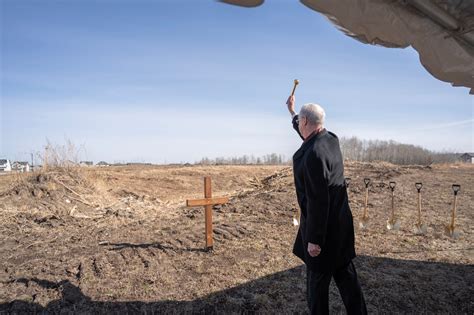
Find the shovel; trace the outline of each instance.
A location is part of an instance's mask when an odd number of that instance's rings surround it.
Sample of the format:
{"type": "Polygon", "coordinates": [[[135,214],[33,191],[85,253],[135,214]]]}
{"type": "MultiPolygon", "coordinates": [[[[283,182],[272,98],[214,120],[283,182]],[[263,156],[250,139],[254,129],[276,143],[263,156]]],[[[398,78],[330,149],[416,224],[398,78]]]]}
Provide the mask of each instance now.
{"type": "Polygon", "coordinates": [[[414,230],[415,234],[426,234],[427,230],[427,226],[421,222],[421,192],[422,184],[421,182],[419,183],[415,183],[415,186],[418,192],[418,220],[416,224],[415,223],[415,228],[414,230]]]}
{"type": "Polygon", "coordinates": [[[452,187],[454,194],[454,203],[452,211],[451,219],[451,223],[450,224],[446,226],[446,231],[447,235],[453,238],[458,238],[460,234],[457,230],[455,224],[456,213],[457,201],[457,195],[460,190],[460,185],[456,184],[453,184],[452,187]]]}
{"type": "Polygon", "coordinates": [[[400,228],[400,222],[395,216],[394,197],[394,191],[396,184],[394,181],[389,182],[389,184],[391,190],[392,196],[391,206],[392,210],[391,216],[389,220],[387,220],[387,229],[390,230],[397,230],[397,232],[400,228]]]}
{"type": "Polygon", "coordinates": [[[361,229],[365,229],[368,225],[369,220],[368,211],[368,198],[369,190],[370,178],[364,178],[364,182],[366,187],[366,191],[365,206],[363,215],[360,222],[359,221],[359,226],[361,229]]]}

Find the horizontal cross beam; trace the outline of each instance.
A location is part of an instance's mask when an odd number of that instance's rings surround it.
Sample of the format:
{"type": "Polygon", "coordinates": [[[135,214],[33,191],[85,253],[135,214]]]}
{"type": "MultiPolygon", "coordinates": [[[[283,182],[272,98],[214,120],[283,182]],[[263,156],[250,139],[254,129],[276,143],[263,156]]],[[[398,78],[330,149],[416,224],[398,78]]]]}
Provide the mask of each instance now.
{"type": "Polygon", "coordinates": [[[227,197],[219,197],[215,198],[208,198],[202,199],[188,200],[186,201],[186,205],[189,207],[202,206],[212,205],[223,204],[227,203],[229,200],[229,198],[227,197]]]}

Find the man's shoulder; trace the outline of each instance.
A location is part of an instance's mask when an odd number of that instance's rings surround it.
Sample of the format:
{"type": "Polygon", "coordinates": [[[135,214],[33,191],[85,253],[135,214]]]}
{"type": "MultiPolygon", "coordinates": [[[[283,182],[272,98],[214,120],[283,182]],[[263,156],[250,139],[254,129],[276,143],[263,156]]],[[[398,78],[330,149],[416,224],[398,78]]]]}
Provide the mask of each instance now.
{"type": "Polygon", "coordinates": [[[334,133],[330,131],[327,131],[327,134],[333,138],[338,139],[338,136],[334,133]]]}
{"type": "Polygon", "coordinates": [[[314,142],[313,147],[313,151],[317,157],[324,157],[328,155],[332,155],[334,151],[335,150],[339,149],[339,140],[336,134],[332,132],[326,130],[323,136],[318,138],[317,141],[314,142]]]}
{"type": "Polygon", "coordinates": [[[326,130],[325,130],[323,135],[317,139],[320,141],[315,141],[315,145],[323,145],[323,144],[328,142],[337,144],[339,141],[338,136],[334,133],[330,131],[326,130]]]}

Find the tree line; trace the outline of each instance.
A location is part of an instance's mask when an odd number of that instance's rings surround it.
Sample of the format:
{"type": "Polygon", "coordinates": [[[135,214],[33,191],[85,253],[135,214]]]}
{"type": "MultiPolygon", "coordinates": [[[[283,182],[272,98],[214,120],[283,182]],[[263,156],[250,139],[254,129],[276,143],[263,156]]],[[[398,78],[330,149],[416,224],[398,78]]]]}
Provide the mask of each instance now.
{"type": "MultiPolygon", "coordinates": [[[[460,154],[449,152],[436,152],[428,150],[419,146],[399,143],[392,140],[387,141],[381,140],[361,140],[356,137],[349,138],[343,137],[339,139],[342,153],[344,160],[365,162],[384,161],[400,165],[428,165],[434,163],[452,163],[458,161],[460,154]]],[[[275,153],[273,153],[257,157],[253,155],[245,155],[234,157],[219,157],[212,159],[205,157],[194,164],[208,165],[290,165],[292,161],[283,155],[275,153]]]]}
{"type": "Polygon", "coordinates": [[[210,159],[205,157],[195,164],[208,165],[275,165],[288,164],[288,159],[286,159],[284,155],[273,153],[270,154],[265,155],[258,157],[253,156],[255,155],[243,155],[239,157],[218,157],[214,159],[210,159]]]}
{"type": "Polygon", "coordinates": [[[419,146],[399,143],[392,140],[387,141],[377,140],[361,140],[356,137],[347,138],[343,137],[340,140],[341,149],[344,159],[348,160],[368,162],[379,161],[386,161],[393,164],[406,165],[411,165],[415,164],[422,165],[428,165],[434,163],[446,163],[455,162],[459,159],[459,154],[448,152],[436,152],[428,150],[419,146]]]}

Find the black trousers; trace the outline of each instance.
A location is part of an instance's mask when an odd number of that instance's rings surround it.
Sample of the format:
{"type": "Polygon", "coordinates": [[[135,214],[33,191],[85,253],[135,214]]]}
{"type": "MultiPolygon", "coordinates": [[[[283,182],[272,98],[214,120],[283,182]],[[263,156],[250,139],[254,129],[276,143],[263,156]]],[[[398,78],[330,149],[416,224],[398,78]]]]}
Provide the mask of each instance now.
{"type": "Polygon", "coordinates": [[[307,300],[310,314],[329,314],[329,289],[331,278],[333,277],[341,295],[345,307],[348,314],[367,314],[366,306],[361,287],[358,280],[356,271],[352,261],[349,264],[339,269],[332,273],[318,273],[307,268],[307,300]]]}

